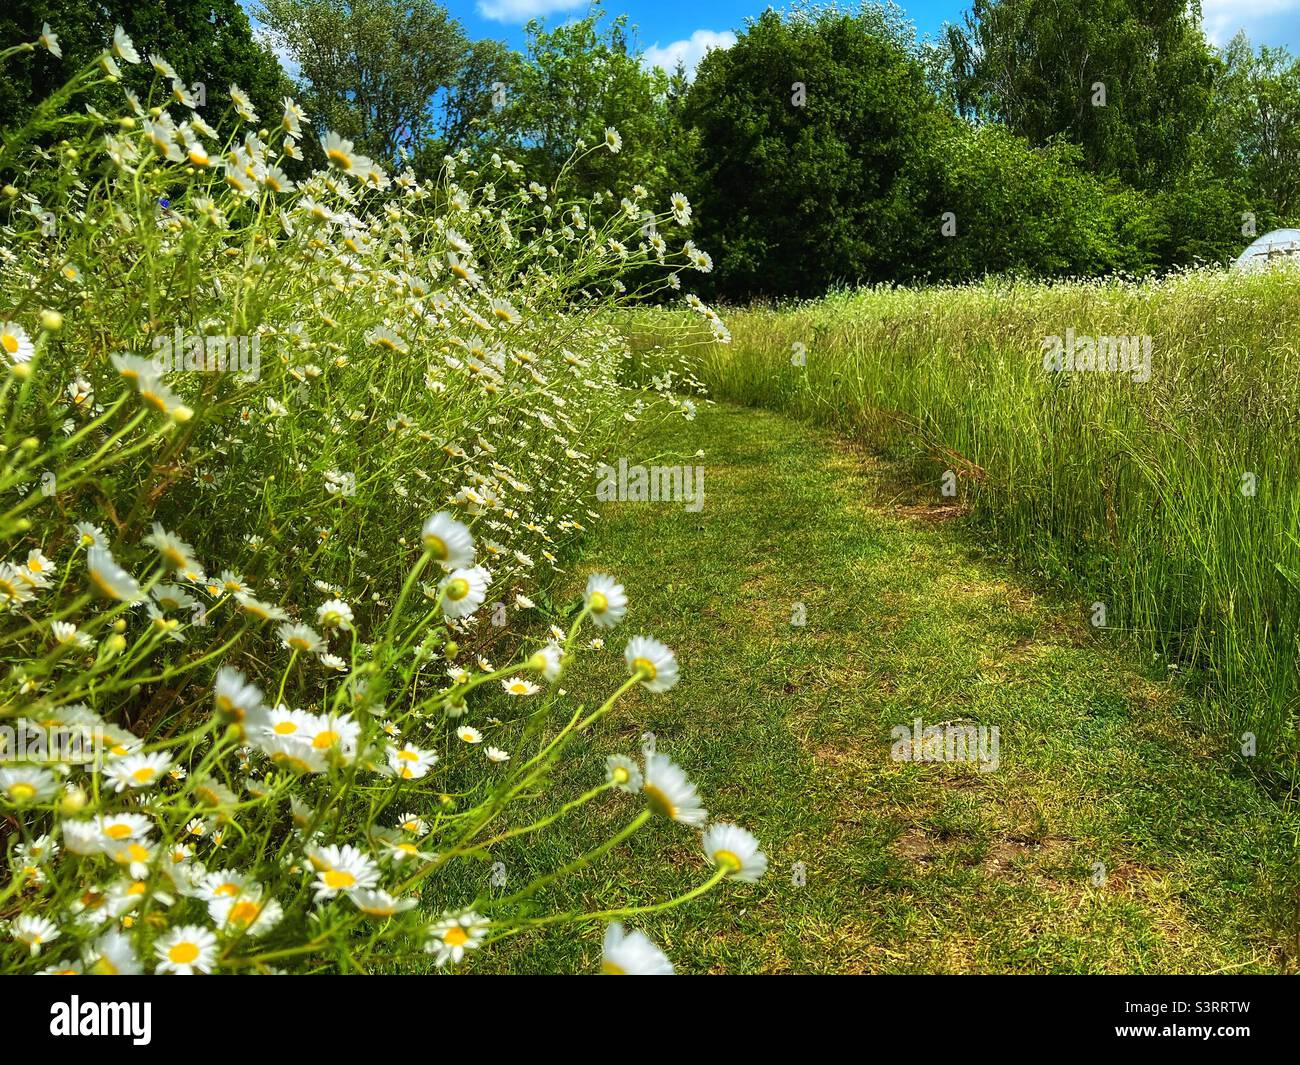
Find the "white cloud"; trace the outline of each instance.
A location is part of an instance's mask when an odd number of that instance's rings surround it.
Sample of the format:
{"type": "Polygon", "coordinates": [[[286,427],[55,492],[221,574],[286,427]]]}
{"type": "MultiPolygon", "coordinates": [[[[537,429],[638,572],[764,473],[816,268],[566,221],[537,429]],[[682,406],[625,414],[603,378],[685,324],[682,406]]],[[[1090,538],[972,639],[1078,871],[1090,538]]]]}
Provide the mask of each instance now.
{"type": "Polygon", "coordinates": [[[737,42],[736,34],[729,30],[721,32],[698,28],[688,39],[675,41],[661,48],[658,44],[645,50],[643,60],[647,66],[659,66],[670,74],[674,71],[679,60],[684,64],[688,77],[693,78],[697,65],[707,51],[714,48],[729,48],[737,42]]]}
{"type": "Polygon", "coordinates": [[[1224,45],[1241,29],[1245,29],[1253,44],[1275,43],[1281,26],[1272,22],[1279,16],[1300,10],[1300,0],[1203,0],[1203,25],[1208,38],[1217,45],[1224,45]]]}
{"type": "Polygon", "coordinates": [[[485,18],[504,23],[517,23],[522,24],[534,18],[538,18],[560,11],[570,10],[582,5],[587,0],[478,0],[477,7],[479,14],[485,18]]]}

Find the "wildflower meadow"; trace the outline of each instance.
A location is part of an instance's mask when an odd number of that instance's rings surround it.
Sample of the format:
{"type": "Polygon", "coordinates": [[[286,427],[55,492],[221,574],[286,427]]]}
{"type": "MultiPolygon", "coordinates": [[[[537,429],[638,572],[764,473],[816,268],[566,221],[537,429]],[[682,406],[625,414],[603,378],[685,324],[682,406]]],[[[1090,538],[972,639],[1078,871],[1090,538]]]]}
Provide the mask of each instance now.
{"type": "MultiPolygon", "coordinates": [[[[652,204],[630,183],[621,203],[579,203],[498,156],[482,171],[448,156],[436,182],[388,172],[285,98],[281,114],[260,116],[237,85],[227,95],[242,128],[222,142],[161,55],[142,56],[120,28],[101,54],[5,140],[4,161],[25,175],[5,195],[3,527],[11,557],[0,566],[5,652],[4,739],[18,760],[0,767],[0,795],[11,818],[6,847],[4,968],[9,972],[182,973],[360,970],[425,956],[446,968],[521,931],[577,923],[591,928],[608,971],[669,970],[663,953],[624,921],[764,871],[763,851],[745,828],[709,820],[702,795],[668,753],[613,755],[572,794],[547,785],[573,739],[602,726],[632,688],[669,692],[679,666],[616,575],[593,574],[576,604],[546,595],[572,558],[574,538],[597,518],[587,490],[596,457],[632,422],[682,416],[681,400],[624,387],[629,352],[609,313],[624,300],[671,288],[708,260],[689,240],[689,203],[652,204]],[[540,911],[531,901],[540,888],[597,860],[659,816],[695,839],[700,883],[684,896],[592,913],[540,911]],[[492,889],[489,860],[501,841],[546,832],[586,804],[607,805],[619,822],[604,842],[503,891],[492,889]],[[623,654],[627,677],[597,702],[576,705],[563,686],[608,640],[623,654]],[[155,73],[145,98],[126,90],[113,113],[59,106],[79,86],[117,84],[122,67],[148,64],[155,73]],[[281,167],[306,137],[319,135],[328,166],[292,181],[281,167]]],[[[614,128],[574,154],[619,152],[614,128]]],[[[58,57],[58,34],[48,28],[35,45],[58,57]]]]}
{"type": "MultiPolygon", "coordinates": [[[[351,1040],[434,1019],[433,984],[352,982],[323,1019],[312,976],[599,975],[1142,975],[1140,981],[1019,982],[962,984],[972,1017],[1009,1042],[1248,1039],[1289,1031],[1290,1009],[1276,982],[1173,983],[1163,976],[1300,973],[1300,41],[1285,6],[944,0],[906,10],[887,0],[683,3],[673,0],[105,0],[92,6],[11,0],[0,33],[0,975],[281,976],[276,1025],[253,1028],[258,1050],[302,1049],[309,1015],[351,1040]]],[[[9,980],[17,1038],[114,1038],[171,1052],[229,1022],[192,981],[73,982],[9,980]]],[[[527,989],[486,999],[487,1048],[504,1054],[561,1014],[527,989]]],[[[822,1023],[921,1017],[916,987],[885,978],[856,1010],[817,1010],[822,1023]]],[[[615,1008],[582,1011],[582,1035],[629,1021],[615,1008]]]]}

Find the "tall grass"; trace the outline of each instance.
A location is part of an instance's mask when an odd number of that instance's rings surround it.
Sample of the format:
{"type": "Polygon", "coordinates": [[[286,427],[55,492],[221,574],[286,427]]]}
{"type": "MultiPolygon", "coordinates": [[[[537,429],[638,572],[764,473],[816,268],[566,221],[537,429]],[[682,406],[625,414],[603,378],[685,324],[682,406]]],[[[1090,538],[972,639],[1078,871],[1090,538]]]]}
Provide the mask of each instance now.
{"type": "MultiPolygon", "coordinates": [[[[1124,281],[1048,284],[990,282],[973,286],[867,290],[785,308],[757,308],[725,315],[735,338],[729,346],[704,338],[698,373],[716,397],[847,427],[881,448],[915,445],[931,458],[936,502],[948,470],[955,474],[958,498],[1018,563],[1076,589],[1085,604],[1104,603],[1105,625],[1202,683],[1206,725],[1222,733],[1225,749],[1248,755],[1255,736],[1255,766],[1295,773],[1300,575],[1300,275],[1281,270],[1255,277],[1202,271],[1144,283],[1124,281]],[[1153,342],[1151,377],[1144,384],[1123,373],[1054,373],[1044,368],[1043,338],[1067,331],[1095,336],[1149,335],[1153,342]]],[[[637,317],[630,334],[643,354],[681,322],[676,314],[637,317]]]]}

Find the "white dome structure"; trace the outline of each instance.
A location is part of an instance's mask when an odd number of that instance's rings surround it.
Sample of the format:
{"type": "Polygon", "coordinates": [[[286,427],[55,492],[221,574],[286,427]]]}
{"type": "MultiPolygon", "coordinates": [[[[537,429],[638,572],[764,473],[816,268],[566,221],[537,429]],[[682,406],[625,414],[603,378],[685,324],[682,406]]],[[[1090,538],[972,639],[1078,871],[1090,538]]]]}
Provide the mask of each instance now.
{"type": "Polygon", "coordinates": [[[1265,268],[1279,261],[1288,261],[1300,263],[1300,229],[1288,228],[1272,231],[1259,237],[1244,250],[1235,261],[1233,268],[1237,270],[1255,270],[1265,268]]]}

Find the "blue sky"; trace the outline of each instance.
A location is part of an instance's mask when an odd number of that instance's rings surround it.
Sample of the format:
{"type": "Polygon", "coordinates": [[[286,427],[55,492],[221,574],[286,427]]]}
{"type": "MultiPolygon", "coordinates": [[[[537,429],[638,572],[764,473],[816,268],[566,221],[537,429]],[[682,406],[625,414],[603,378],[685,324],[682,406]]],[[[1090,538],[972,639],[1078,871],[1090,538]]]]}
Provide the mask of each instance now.
{"type": "MultiPolygon", "coordinates": [[[[637,39],[651,60],[671,70],[679,56],[691,69],[709,46],[727,46],[747,17],[760,13],[768,4],[759,0],[605,0],[604,9],[611,15],[626,13],[637,29],[637,39]]],[[[1300,55],[1300,0],[1202,0],[1205,28],[1212,42],[1223,44],[1243,27],[1255,44],[1283,45],[1300,55]]],[[[539,17],[552,24],[586,14],[590,0],[441,0],[474,38],[489,37],[503,40],[519,48],[525,38],[521,29],[530,18],[539,17]]],[[[945,22],[959,22],[969,5],[969,0],[904,0],[900,5],[923,37],[936,35],[945,22]]],[[[241,0],[246,9],[254,6],[254,0],[241,0]]]]}
{"type": "MultiPolygon", "coordinates": [[[[679,54],[692,66],[708,45],[730,41],[730,33],[769,5],[761,0],[608,0],[603,7],[612,15],[626,13],[638,28],[638,40],[653,60],[663,59],[668,67],[679,54]]],[[[1300,54],[1300,0],[1202,0],[1205,28],[1212,41],[1223,44],[1242,27],[1256,44],[1283,45],[1300,54]]],[[[522,27],[531,17],[544,17],[549,23],[583,15],[589,7],[586,0],[442,0],[473,37],[487,36],[502,39],[517,47],[523,40],[522,27]]],[[[969,0],[904,0],[899,4],[923,36],[935,36],[945,22],[958,22],[969,6],[969,0]]]]}

